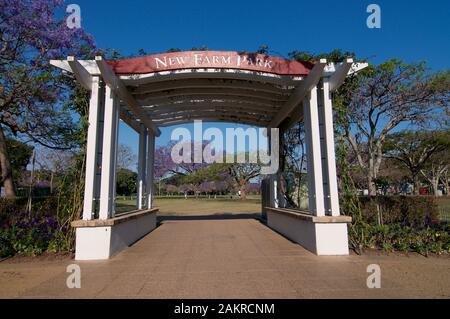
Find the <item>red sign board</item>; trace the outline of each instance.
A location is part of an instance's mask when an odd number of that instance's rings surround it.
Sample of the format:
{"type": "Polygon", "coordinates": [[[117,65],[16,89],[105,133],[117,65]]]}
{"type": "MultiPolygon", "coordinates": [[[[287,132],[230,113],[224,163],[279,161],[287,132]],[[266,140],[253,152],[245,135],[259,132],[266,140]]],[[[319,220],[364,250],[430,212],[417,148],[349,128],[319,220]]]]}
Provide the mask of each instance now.
{"type": "Polygon", "coordinates": [[[151,55],[123,60],[108,60],[108,63],[116,74],[141,74],[173,70],[199,68],[237,69],[264,72],[282,75],[298,75],[303,76],[308,75],[314,64],[314,63],[293,61],[278,57],[274,57],[262,54],[250,53],[243,53],[232,51],[183,51],[151,55]]]}

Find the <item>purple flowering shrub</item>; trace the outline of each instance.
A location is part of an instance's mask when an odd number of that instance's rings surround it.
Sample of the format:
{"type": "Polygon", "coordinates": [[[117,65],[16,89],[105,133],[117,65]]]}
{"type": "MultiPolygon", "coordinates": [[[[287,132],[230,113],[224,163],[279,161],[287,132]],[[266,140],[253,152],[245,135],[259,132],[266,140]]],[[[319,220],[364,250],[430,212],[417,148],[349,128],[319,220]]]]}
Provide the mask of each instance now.
{"type": "Polygon", "coordinates": [[[2,257],[21,253],[29,255],[38,255],[48,250],[58,250],[63,247],[59,247],[61,242],[60,237],[64,235],[67,231],[67,227],[61,227],[54,216],[41,213],[35,213],[26,211],[19,215],[16,219],[8,223],[3,224],[0,230],[0,255],[2,257]]]}
{"type": "MultiPolygon", "coordinates": [[[[34,143],[61,149],[78,149],[84,142],[84,122],[76,115],[84,116],[84,103],[76,100],[87,95],[78,92],[78,87],[72,80],[48,63],[52,59],[64,59],[71,54],[79,59],[90,59],[103,52],[96,49],[93,38],[82,28],[69,28],[66,22],[67,14],[59,14],[65,11],[65,0],[0,0],[0,129],[5,135],[11,133],[20,137],[25,137],[34,143]]],[[[73,233],[60,225],[69,223],[69,217],[64,213],[69,210],[70,201],[62,202],[65,206],[61,209],[54,200],[42,201],[33,199],[32,212],[19,213],[25,210],[21,199],[7,200],[0,200],[0,256],[18,253],[38,254],[46,250],[56,250],[65,249],[72,241],[73,233]],[[47,213],[59,212],[58,223],[53,215],[47,213]]],[[[15,198],[14,188],[5,189],[7,197],[15,198]]],[[[10,149],[1,152],[6,161],[10,161],[10,149]]]]}

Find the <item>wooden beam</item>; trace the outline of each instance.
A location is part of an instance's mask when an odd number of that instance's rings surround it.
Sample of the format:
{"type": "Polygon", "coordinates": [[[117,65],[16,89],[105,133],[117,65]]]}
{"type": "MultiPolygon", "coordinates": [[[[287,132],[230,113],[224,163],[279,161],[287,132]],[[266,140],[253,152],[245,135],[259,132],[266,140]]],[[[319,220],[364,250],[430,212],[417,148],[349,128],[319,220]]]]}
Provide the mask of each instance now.
{"type": "MultiPolygon", "coordinates": [[[[348,58],[343,63],[337,64],[332,64],[330,70],[324,72],[325,75],[329,75],[328,80],[330,84],[330,91],[338,89],[342,84],[347,76],[357,72],[367,67],[369,63],[353,63],[353,58],[348,58]]],[[[288,129],[303,119],[303,107],[299,106],[290,115],[288,120],[282,123],[283,129],[288,129]]],[[[328,64],[326,68],[328,68],[328,64]]]]}
{"type": "Polygon", "coordinates": [[[265,113],[254,113],[242,111],[235,111],[231,112],[227,109],[211,108],[213,109],[204,109],[199,111],[193,110],[187,110],[176,112],[170,112],[170,113],[154,115],[153,118],[155,122],[162,120],[178,117],[182,116],[189,117],[197,115],[201,116],[202,115],[206,115],[211,113],[216,114],[226,115],[232,117],[253,119],[257,120],[262,119],[266,119],[268,122],[272,117],[265,113]]]}
{"type": "MultiPolygon", "coordinates": [[[[330,84],[330,91],[338,89],[342,84],[347,76],[357,72],[367,67],[369,63],[353,63],[353,58],[349,58],[342,63],[338,64],[334,64],[331,66],[331,70],[324,72],[325,75],[329,75],[328,80],[330,84]]],[[[288,129],[303,119],[303,107],[297,107],[290,115],[288,120],[282,123],[283,129],[288,129]]]]}
{"type": "Polygon", "coordinates": [[[268,123],[268,122],[259,121],[243,120],[245,119],[240,120],[218,117],[209,117],[201,116],[203,117],[177,119],[162,122],[159,126],[164,127],[182,124],[189,123],[193,122],[196,119],[200,119],[205,122],[216,122],[237,123],[247,125],[249,125],[259,127],[267,127],[268,123]]]}
{"type": "Polygon", "coordinates": [[[141,109],[141,107],[135,99],[129,92],[126,87],[118,77],[117,77],[103,58],[98,55],[95,59],[102,76],[104,80],[111,89],[113,89],[120,98],[131,110],[140,121],[146,126],[154,132],[155,136],[159,136],[161,133],[157,126],[153,122],[141,109]]]}
{"type": "Polygon", "coordinates": [[[302,102],[298,107],[296,107],[294,111],[288,116],[290,117],[285,120],[287,121],[282,122],[280,128],[285,131],[292,127],[294,125],[298,122],[302,120],[304,115],[304,110],[302,102]]]}
{"type": "Polygon", "coordinates": [[[348,57],[345,61],[336,66],[335,72],[331,75],[328,81],[329,83],[329,87],[330,91],[333,91],[339,88],[343,83],[351,68],[353,63],[353,59],[348,57]]]}
{"type": "Polygon", "coordinates": [[[289,95],[291,88],[265,83],[231,79],[184,79],[180,80],[176,80],[159,82],[141,85],[134,88],[133,87],[129,87],[132,94],[137,95],[177,89],[199,89],[212,88],[235,89],[244,89],[269,93],[279,95],[289,95]]]}
{"type": "Polygon", "coordinates": [[[144,108],[147,111],[152,115],[160,114],[162,113],[182,111],[189,110],[198,110],[208,108],[225,108],[231,111],[236,110],[240,110],[260,112],[271,114],[276,113],[279,109],[265,106],[260,106],[256,104],[244,103],[231,103],[226,101],[224,102],[212,102],[206,101],[208,102],[185,103],[171,104],[164,105],[160,105],[152,107],[144,108]]]}
{"type": "Polygon", "coordinates": [[[193,118],[192,117],[198,118],[204,116],[217,116],[230,118],[237,119],[242,118],[240,119],[259,120],[265,120],[270,121],[270,116],[259,115],[255,114],[255,115],[244,113],[233,114],[229,112],[225,111],[214,110],[212,111],[195,111],[188,114],[168,114],[167,117],[161,117],[154,120],[156,124],[157,123],[169,119],[177,117],[193,118]]]}
{"type": "Polygon", "coordinates": [[[67,61],[78,82],[86,89],[90,91],[92,86],[92,76],[79,62],[74,56],[68,56],[67,61]]]}
{"type": "Polygon", "coordinates": [[[350,75],[358,72],[368,67],[369,65],[369,63],[361,62],[357,62],[352,64],[350,71],[349,69],[348,75],[350,75]]]}
{"type": "Polygon", "coordinates": [[[163,103],[153,104],[144,107],[158,108],[162,108],[180,105],[184,105],[189,106],[189,105],[208,104],[227,104],[232,105],[247,106],[255,108],[270,109],[279,111],[279,110],[283,105],[283,103],[276,103],[272,102],[266,103],[261,103],[262,101],[255,99],[243,98],[243,99],[232,97],[229,98],[223,97],[208,96],[208,98],[201,97],[197,98],[181,99],[171,99],[163,103]]]}
{"type": "Polygon", "coordinates": [[[251,90],[241,89],[210,88],[195,88],[189,89],[181,89],[167,90],[153,93],[139,94],[133,95],[137,100],[142,101],[146,101],[151,99],[162,98],[167,98],[174,97],[195,95],[199,96],[204,95],[231,96],[238,96],[263,99],[270,101],[283,102],[287,101],[290,95],[280,95],[264,92],[260,92],[251,90]]]}
{"type": "MultiPolygon", "coordinates": [[[[79,83],[87,90],[91,90],[92,84],[92,76],[78,60],[72,56],[67,57],[67,62],[76,78],[79,83]]],[[[120,108],[120,117],[125,123],[138,132],[139,130],[139,123],[123,110],[123,108],[120,108]]]]}
{"type": "Polygon", "coordinates": [[[120,77],[126,85],[132,86],[171,80],[188,79],[235,79],[268,83],[285,86],[295,86],[300,81],[302,77],[296,77],[280,75],[253,71],[230,69],[182,69],[184,70],[179,70],[159,72],[144,74],[123,75],[120,77]]]}
{"type": "Polygon", "coordinates": [[[63,60],[50,60],[49,64],[60,69],[67,72],[72,72],[72,71],[67,61],[63,60]]]}
{"type": "Polygon", "coordinates": [[[139,133],[140,129],[140,123],[138,122],[131,116],[122,108],[120,108],[119,115],[120,115],[120,119],[137,132],[139,133]]]}
{"type": "Polygon", "coordinates": [[[320,59],[314,66],[309,75],[304,80],[294,91],[291,95],[289,99],[282,108],[278,114],[271,122],[268,126],[272,128],[278,127],[301,102],[311,89],[317,85],[321,77],[327,62],[326,59],[320,59]]]}
{"type": "MultiPolygon", "coordinates": [[[[86,70],[90,75],[95,76],[99,76],[100,72],[96,63],[95,60],[77,60],[86,70]]],[[[68,62],[68,60],[50,60],[50,64],[54,66],[63,70],[71,73],[73,71],[72,70],[68,62]]]]}
{"type": "Polygon", "coordinates": [[[249,103],[264,106],[271,108],[281,108],[284,103],[280,102],[271,101],[264,99],[254,97],[238,96],[219,95],[189,95],[173,97],[149,98],[145,100],[137,100],[141,105],[158,107],[162,105],[173,105],[191,103],[205,102],[209,102],[213,103],[216,101],[220,101],[232,104],[233,103],[249,103]]]}
{"type": "Polygon", "coordinates": [[[257,117],[240,115],[231,115],[227,112],[221,112],[215,111],[217,112],[211,112],[195,113],[188,115],[183,114],[179,115],[174,115],[170,117],[165,118],[155,119],[155,123],[164,123],[168,121],[186,119],[198,119],[218,117],[221,118],[228,119],[237,123],[240,123],[240,121],[251,121],[255,123],[262,123],[260,122],[268,123],[270,120],[270,118],[257,117]]]}

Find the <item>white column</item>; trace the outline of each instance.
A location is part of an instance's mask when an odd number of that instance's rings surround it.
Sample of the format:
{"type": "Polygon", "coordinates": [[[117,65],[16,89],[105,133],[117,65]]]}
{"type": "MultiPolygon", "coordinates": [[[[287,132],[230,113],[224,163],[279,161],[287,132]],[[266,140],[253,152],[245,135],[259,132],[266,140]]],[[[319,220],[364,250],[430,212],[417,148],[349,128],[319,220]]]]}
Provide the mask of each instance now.
{"type": "Polygon", "coordinates": [[[309,210],[313,215],[320,216],[325,216],[322,170],[322,166],[319,121],[317,95],[317,89],[315,86],[310,92],[308,97],[304,101],[304,113],[305,131],[307,155],[308,190],[309,210]]]}
{"type": "Polygon", "coordinates": [[[272,207],[277,208],[279,208],[278,189],[278,176],[277,174],[273,174],[271,177],[271,197],[272,207]]]}
{"type": "Polygon", "coordinates": [[[149,209],[153,207],[153,190],[154,168],[154,164],[155,142],[155,136],[152,130],[148,129],[148,135],[147,158],[147,174],[146,181],[147,203],[147,208],[149,209]]]}
{"type": "Polygon", "coordinates": [[[137,189],[136,208],[139,209],[143,209],[144,205],[144,189],[146,177],[146,153],[147,135],[147,131],[144,125],[140,124],[139,140],[138,161],[137,189]]]}
{"type": "Polygon", "coordinates": [[[114,148],[112,154],[112,162],[111,166],[112,182],[113,190],[112,188],[111,207],[111,217],[114,217],[115,213],[115,206],[116,192],[117,182],[116,184],[117,160],[118,147],[119,137],[119,122],[120,118],[119,114],[120,108],[120,100],[117,98],[115,98],[115,105],[116,103],[114,114],[113,124],[114,132],[113,137],[115,142],[113,145],[114,148]]]}
{"type": "MultiPolygon", "coordinates": [[[[272,173],[274,174],[270,174],[268,180],[267,178],[269,192],[268,190],[269,199],[268,197],[269,204],[269,207],[277,208],[279,207],[278,190],[278,174],[276,173],[272,173]]],[[[269,127],[267,130],[268,150],[271,157],[274,150],[272,148],[272,132],[269,127]]],[[[280,131],[278,129],[277,134],[279,134],[280,131]]],[[[280,137],[278,136],[278,141],[280,141],[280,137]]],[[[276,138],[275,141],[277,140],[276,138]]]]}
{"type": "Polygon", "coordinates": [[[321,113],[322,127],[323,154],[324,162],[323,160],[324,170],[324,185],[326,197],[326,207],[329,213],[333,216],[340,216],[336,168],[335,149],[334,138],[333,117],[332,102],[329,89],[329,83],[327,79],[324,79],[323,83],[322,98],[321,96],[322,106],[320,109],[321,113]]]}
{"type": "MultiPolygon", "coordinates": [[[[280,208],[284,208],[288,207],[288,205],[286,197],[283,191],[287,191],[287,186],[286,181],[283,175],[283,170],[282,163],[281,159],[279,159],[278,164],[278,171],[276,175],[277,191],[277,206],[280,208]]],[[[280,129],[277,131],[279,132],[278,155],[280,158],[280,154],[283,154],[283,149],[286,142],[285,137],[285,131],[280,129]]]]}
{"type": "Polygon", "coordinates": [[[97,159],[98,145],[101,144],[99,140],[101,135],[99,125],[101,109],[103,107],[102,90],[99,77],[95,75],[92,79],[91,96],[89,106],[89,123],[87,139],[85,178],[84,200],[83,213],[83,220],[91,220],[95,208],[94,203],[97,172],[98,169],[97,164],[97,159]]]}
{"type": "Polygon", "coordinates": [[[104,127],[103,132],[103,139],[101,177],[100,204],[99,219],[107,219],[113,216],[115,191],[115,174],[116,156],[118,125],[118,111],[119,109],[117,99],[114,93],[109,86],[106,86],[105,97],[104,127]]]}

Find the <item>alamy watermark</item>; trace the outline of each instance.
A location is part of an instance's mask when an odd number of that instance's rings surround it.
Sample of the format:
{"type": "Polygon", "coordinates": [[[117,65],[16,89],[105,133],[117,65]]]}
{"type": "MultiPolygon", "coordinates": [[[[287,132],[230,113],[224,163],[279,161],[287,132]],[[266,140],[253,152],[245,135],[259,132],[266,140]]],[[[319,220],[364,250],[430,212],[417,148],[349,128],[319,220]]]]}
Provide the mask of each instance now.
{"type": "Polygon", "coordinates": [[[80,289],[81,287],[81,269],[79,265],[75,264],[71,264],[67,266],[66,271],[66,272],[71,274],[66,278],[66,284],[69,289],[73,289],[75,288],[80,289]]]}
{"type": "Polygon", "coordinates": [[[380,29],[381,27],[381,7],[377,4],[371,4],[367,6],[366,12],[371,14],[367,17],[366,24],[369,29],[375,29],[373,28],[380,29]]]}
{"type": "Polygon", "coordinates": [[[381,267],[377,264],[370,264],[369,266],[368,264],[366,271],[370,274],[367,278],[366,283],[368,288],[371,289],[377,288],[381,288],[381,267]]]}
{"type": "Polygon", "coordinates": [[[78,29],[81,28],[81,9],[79,5],[75,4],[69,4],[66,9],[66,13],[70,13],[66,20],[66,24],[69,29],[74,29],[74,28],[78,29]]]}
{"type": "Polygon", "coordinates": [[[262,128],[257,129],[252,127],[246,129],[240,128],[226,128],[224,141],[223,131],[215,127],[208,128],[203,132],[202,120],[195,120],[194,125],[194,143],[191,135],[191,131],[186,128],[177,128],[172,131],[171,139],[178,142],[173,147],[171,151],[171,157],[173,162],[177,164],[186,163],[194,163],[198,164],[207,163],[246,163],[248,158],[248,163],[252,163],[261,165],[261,174],[273,174],[277,172],[279,167],[279,128],[270,128],[270,147],[267,151],[263,150],[267,135],[268,129],[262,128]],[[245,145],[247,139],[249,149],[256,149],[256,151],[242,152],[235,153],[236,140],[241,145],[245,145]],[[201,141],[210,141],[205,147],[201,141]]]}

